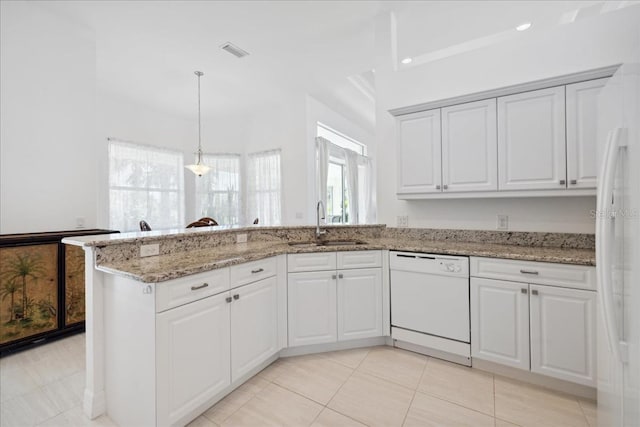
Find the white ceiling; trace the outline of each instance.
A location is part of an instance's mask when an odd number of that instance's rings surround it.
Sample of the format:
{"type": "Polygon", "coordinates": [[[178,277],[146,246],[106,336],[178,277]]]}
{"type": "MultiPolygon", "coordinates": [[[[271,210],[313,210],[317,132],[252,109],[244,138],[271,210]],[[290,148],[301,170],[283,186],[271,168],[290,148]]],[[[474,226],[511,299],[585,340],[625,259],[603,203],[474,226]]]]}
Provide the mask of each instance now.
{"type": "MultiPolygon", "coordinates": [[[[329,91],[329,97],[340,97],[348,83],[347,77],[370,70],[373,64],[373,42],[374,18],[380,7],[380,2],[288,1],[59,1],[40,3],[47,9],[65,15],[96,32],[98,83],[105,90],[112,91],[125,98],[183,115],[193,117],[196,110],[196,78],[192,72],[199,69],[205,73],[202,79],[202,101],[203,115],[242,111],[276,102],[284,91],[298,91],[302,94],[329,91]],[[249,52],[250,56],[238,59],[218,47],[228,40],[249,52]]],[[[359,91],[353,86],[351,95],[359,91]]]]}

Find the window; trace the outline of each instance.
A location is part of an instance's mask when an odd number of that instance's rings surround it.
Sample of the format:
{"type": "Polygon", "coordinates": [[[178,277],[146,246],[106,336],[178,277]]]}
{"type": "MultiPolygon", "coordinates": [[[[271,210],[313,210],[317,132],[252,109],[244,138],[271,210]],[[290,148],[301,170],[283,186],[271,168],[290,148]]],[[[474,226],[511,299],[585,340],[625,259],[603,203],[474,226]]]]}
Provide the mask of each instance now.
{"type": "Polygon", "coordinates": [[[356,152],[358,155],[366,156],[366,146],[363,144],[323,124],[319,122],[317,124],[317,137],[322,137],[339,147],[356,152]]]}
{"type": "Polygon", "coordinates": [[[259,223],[265,225],[279,225],[281,222],[281,154],[280,150],[274,150],[249,154],[248,159],[247,177],[248,185],[248,200],[247,217],[250,222],[257,218],[259,219],[259,223]]]}
{"type": "Polygon", "coordinates": [[[196,203],[195,207],[196,217],[210,217],[214,219],[221,225],[236,225],[241,223],[240,178],[240,154],[203,154],[203,163],[212,168],[210,172],[200,177],[196,177],[196,203]]]}
{"type": "Polygon", "coordinates": [[[366,146],[353,139],[330,128],[317,122],[317,136],[316,140],[318,169],[318,194],[324,195],[327,208],[326,223],[338,223],[351,224],[366,223],[373,220],[373,193],[371,175],[371,161],[366,155],[366,146]]]}
{"type": "Polygon", "coordinates": [[[184,204],[183,153],[155,147],[135,144],[110,139],[108,148],[109,168],[109,220],[110,228],[125,231],[139,230],[139,221],[145,219],[153,229],[184,228],[184,204]]]}

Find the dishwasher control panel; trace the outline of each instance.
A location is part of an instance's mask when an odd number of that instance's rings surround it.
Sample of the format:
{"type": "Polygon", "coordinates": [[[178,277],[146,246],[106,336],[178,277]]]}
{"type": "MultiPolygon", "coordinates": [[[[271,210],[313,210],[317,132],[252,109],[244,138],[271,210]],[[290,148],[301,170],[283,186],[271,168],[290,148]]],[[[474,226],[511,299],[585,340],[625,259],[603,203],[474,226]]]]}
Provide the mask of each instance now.
{"type": "Polygon", "coordinates": [[[434,254],[411,252],[404,252],[390,251],[390,269],[420,273],[428,273],[442,275],[462,277],[469,277],[469,258],[464,256],[453,256],[434,254]]]}

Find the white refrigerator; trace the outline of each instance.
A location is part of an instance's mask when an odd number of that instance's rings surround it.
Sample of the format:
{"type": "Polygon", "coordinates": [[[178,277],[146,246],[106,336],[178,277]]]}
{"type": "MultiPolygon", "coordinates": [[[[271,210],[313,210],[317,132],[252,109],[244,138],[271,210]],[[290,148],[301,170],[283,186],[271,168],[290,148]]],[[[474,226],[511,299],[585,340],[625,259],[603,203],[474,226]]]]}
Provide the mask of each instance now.
{"type": "Polygon", "coordinates": [[[598,425],[603,427],[640,426],[640,64],[623,64],[600,92],[598,106],[598,155],[600,167],[598,178],[598,191],[596,217],[596,266],[598,278],[598,303],[599,307],[598,336],[598,425]]]}

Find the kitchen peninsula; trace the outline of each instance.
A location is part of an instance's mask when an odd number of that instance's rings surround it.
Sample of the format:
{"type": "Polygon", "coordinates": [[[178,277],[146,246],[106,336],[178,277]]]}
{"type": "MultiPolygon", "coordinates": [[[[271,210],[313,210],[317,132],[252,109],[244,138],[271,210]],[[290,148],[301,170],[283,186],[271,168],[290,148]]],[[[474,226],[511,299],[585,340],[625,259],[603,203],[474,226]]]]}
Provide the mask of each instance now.
{"type": "Polygon", "coordinates": [[[162,425],[185,424],[280,356],[372,345],[390,344],[389,250],[491,258],[571,265],[590,273],[595,262],[593,235],[571,234],[387,228],[383,225],[357,226],[327,226],[329,233],[320,241],[316,241],[313,227],[289,227],[207,228],[100,236],[74,237],[63,242],[84,247],[86,264],[87,344],[87,379],[84,401],[85,413],[93,419],[106,412],[117,422],[162,425]],[[323,344],[293,345],[292,312],[286,310],[294,296],[287,289],[287,278],[297,271],[311,271],[322,262],[339,275],[359,268],[379,272],[381,280],[380,326],[365,333],[344,331],[343,338],[328,340],[323,344]],[[193,368],[177,386],[166,387],[175,378],[164,375],[172,370],[193,368]],[[204,347],[197,352],[184,347],[192,342],[204,347]],[[136,405],[126,405],[131,397],[136,399],[136,405]],[[170,317],[178,310],[185,311],[178,317],[170,317]],[[158,254],[141,257],[141,251],[158,254]],[[203,340],[199,334],[207,334],[210,340],[203,340]],[[119,389],[126,382],[127,390],[119,389]],[[117,340],[118,346],[108,344],[117,340]]]}

